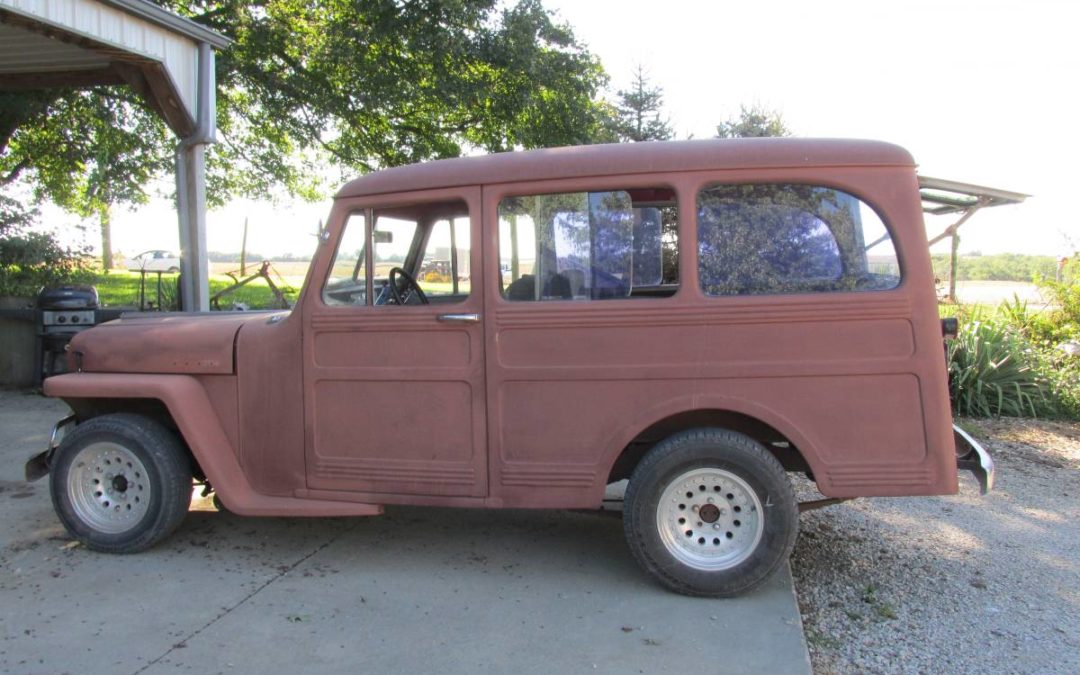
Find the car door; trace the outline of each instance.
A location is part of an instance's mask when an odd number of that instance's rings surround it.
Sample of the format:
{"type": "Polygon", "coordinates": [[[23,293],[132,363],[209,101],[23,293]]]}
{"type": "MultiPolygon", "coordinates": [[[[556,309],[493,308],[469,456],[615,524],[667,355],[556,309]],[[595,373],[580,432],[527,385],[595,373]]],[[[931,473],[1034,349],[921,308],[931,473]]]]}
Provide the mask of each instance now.
{"type": "Polygon", "coordinates": [[[480,320],[483,303],[480,276],[480,201],[477,187],[360,199],[336,207],[324,246],[337,245],[332,264],[324,254],[314,270],[311,296],[305,298],[304,357],[307,480],[309,489],[369,494],[371,500],[382,502],[409,501],[410,496],[482,497],[487,494],[483,336],[480,320]],[[385,284],[391,266],[413,273],[429,296],[430,304],[416,304],[415,294],[405,293],[404,304],[393,304],[385,284]]]}

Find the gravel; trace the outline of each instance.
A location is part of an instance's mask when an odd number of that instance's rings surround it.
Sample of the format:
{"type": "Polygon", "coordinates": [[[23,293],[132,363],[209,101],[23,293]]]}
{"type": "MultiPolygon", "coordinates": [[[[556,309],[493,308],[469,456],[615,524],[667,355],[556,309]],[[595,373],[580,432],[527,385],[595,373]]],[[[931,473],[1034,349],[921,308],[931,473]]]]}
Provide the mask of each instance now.
{"type": "MultiPolygon", "coordinates": [[[[862,499],[802,514],[800,538],[791,563],[815,673],[1080,673],[1080,469],[1080,424],[1027,421],[966,421],[962,422],[992,453],[997,466],[997,485],[991,495],[980,497],[974,477],[962,475],[960,495],[944,497],[862,499]]],[[[803,499],[816,498],[809,482],[799,486],[803,499]]]]}

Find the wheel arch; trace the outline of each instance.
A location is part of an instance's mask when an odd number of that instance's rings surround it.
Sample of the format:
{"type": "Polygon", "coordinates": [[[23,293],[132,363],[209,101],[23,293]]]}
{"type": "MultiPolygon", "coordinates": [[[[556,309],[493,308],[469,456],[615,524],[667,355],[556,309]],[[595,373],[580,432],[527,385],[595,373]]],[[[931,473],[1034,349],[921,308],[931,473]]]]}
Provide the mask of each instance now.
{"type": "Polygon", "coordinates": [[[63,399],[88,413],[98,411],[109,412],[107,401],[116,400],[121,405],[137,402],[160,415],[163,407],[182,441],[189,449],[196,464],[229,510],[239,515],[296,516],[353,516],[376,515],[382,512],[381,506],[355,502],[316,501],[288,496],[267,495],[256,492],[239,463],[238,456],[215,413],[207,391],[194,376],[166,374],[71,373],[46,379],[43,387],[46,395],[63,399]]]}
{"type": "Polygon", "coordinates": [[[704,427],[723,428],[742,433],[760,443],[772,453],[788,471],[804,472],[813,476],[820,461],[812,443],[792,424],[778,413],[753,402],[735,398],[691,396],[674,400],[649,410],[625,428],[612,442],[605,457],[608,483],[616,482],[629,477],[646,452],[661,440],[681,431],[704,427]]]}
{"type": "Polygon", "coordinates": [[[131,375],[80,373],[48,378],[44,384],[45,394],[61,398],[71,407],[79,423],[102,415],[125,412],[145,416],[173,431],[189,454],[196,477],[209,480],[211,484],[227,488],[235,479],[233,469],[242,477],[235,453],[213,410],[206,392],[195,378],[181,375],[131,375]]]}

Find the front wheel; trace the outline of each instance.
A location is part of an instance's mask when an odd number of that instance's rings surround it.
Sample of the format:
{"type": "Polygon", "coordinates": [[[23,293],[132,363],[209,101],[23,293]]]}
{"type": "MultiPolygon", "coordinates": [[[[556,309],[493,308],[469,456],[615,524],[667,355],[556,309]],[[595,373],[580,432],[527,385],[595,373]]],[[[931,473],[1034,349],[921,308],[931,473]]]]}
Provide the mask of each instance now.
{"type": "Polygon", "coordinates": [[[798,509],[793,490],[782,466],[766,448],[743,434],[721,429],[696,429],[675,434],[656,445],[641,461],[632,475],[625,497],[624,526],[627,541],[640,565],[665,587],[690,596],[729,597],[746,592],[764,582],[791,554],[798,531],[798,509]]]}
{"type": "Polygon", "coordinates": [[[192,489],[192,470],[185,451],[179,441],[169,430],[149,418],[130,414],[112,414],[93,418],[80,424],[64,439],[53,458],[50,485],[54,507],[61,521],[70,534],[91,549],[114,553],[131,553],[145,550],[162,540],[178,527],[189,509],[192,489]]]}

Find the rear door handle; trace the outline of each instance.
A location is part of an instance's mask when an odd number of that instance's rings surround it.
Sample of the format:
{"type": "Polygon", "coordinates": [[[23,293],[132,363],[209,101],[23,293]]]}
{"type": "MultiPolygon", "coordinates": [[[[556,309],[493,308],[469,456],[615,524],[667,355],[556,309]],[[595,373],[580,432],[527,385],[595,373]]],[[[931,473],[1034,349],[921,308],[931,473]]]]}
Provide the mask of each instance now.
{"type": "Polygon", "coordinates": [[[442,314],[437,316],[437,321],[445,323],[480,323],[480,315],[476,313],[452,313],[450,314],[442,314]]]}

